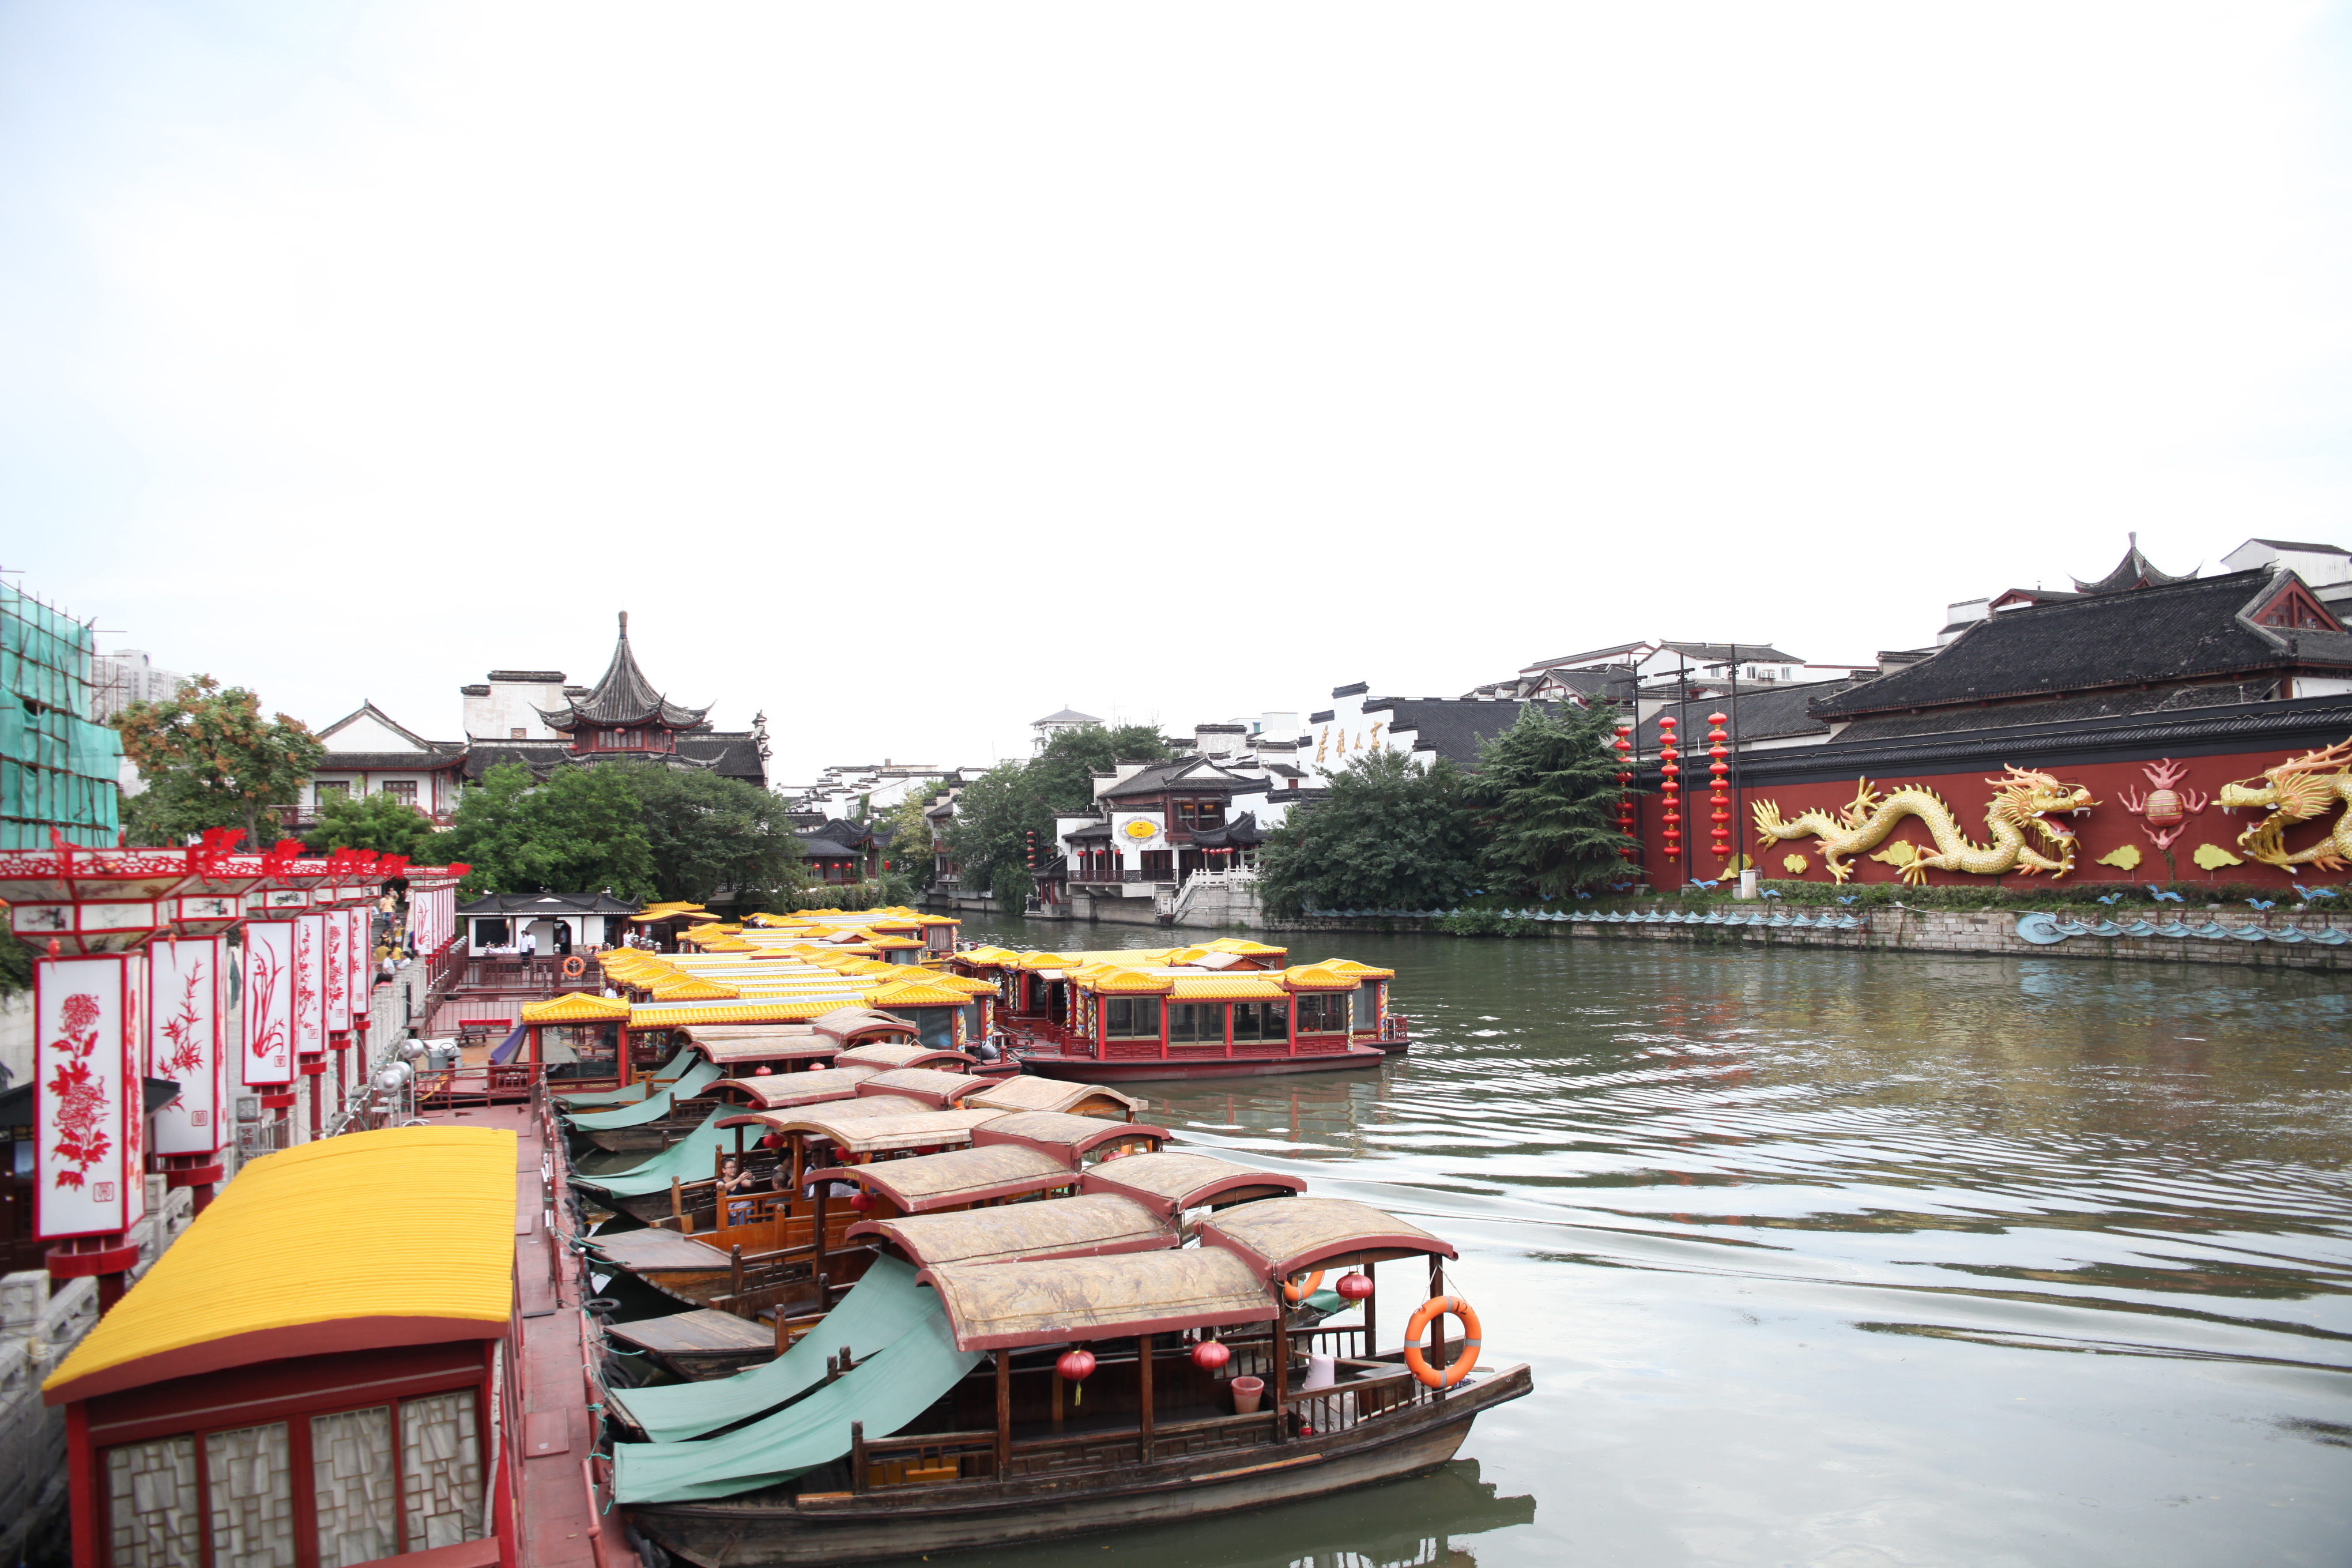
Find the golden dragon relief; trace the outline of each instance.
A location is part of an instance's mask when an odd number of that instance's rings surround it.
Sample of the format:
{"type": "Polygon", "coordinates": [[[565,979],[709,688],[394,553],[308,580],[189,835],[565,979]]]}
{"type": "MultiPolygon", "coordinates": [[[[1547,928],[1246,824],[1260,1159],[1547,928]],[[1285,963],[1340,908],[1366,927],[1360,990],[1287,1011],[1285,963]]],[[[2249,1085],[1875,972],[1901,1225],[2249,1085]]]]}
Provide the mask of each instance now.
{"type": "Polygon", "coordinates": [[[2214,800],[2224,808],[2267,808],[2267,813],[2237,838],[2249,858],[2298,874],[2303,864],[2328,872],[2342,871],[2352,858],[2352,738],[2337,745],[2307,752],[2263,770],[2258,776],[2224,784],[2214,800]],[[2284,847],[2287,828],[2321,818],[2333,807],[2342,808],[2329,835],[2307,848],[2290,853],[2284,847]]]}
{"type": "Polygon", "coordinates": [[[1866,778],[1860,781],[1854,800],[1836,813],[1811,808],[1784,822],[1774,801],[1758,801],[1753,810],[1762,846],[1811,836],[1836,882],[1844,883],[1853,872],[1846,858],[1870,850],[1885,841],[1906,817],[1916,817],[1935,839],[1935,847],[1899,865],[1905,882],[1923,884],[1930,868],[1991,877],[2016,870],[2029,875],[2044,871],[2060,878],[2073,868],[2076,840],[2071,829],[2048,818],[2053,813],[2082,814],[2095,805],[2087,790],[2044,773],[2011,766],[2004,776],[1986,780],[1997,787],[1985,814],[1991,844],[1974,843],[1961,828],[1951,807],[1935,791],[1921,785],[1900,786],[1881,796],[1866,778]],[[2056,850],[2056,859],[2039,852],[2028,837],[2029,828],[2056,850]]]}

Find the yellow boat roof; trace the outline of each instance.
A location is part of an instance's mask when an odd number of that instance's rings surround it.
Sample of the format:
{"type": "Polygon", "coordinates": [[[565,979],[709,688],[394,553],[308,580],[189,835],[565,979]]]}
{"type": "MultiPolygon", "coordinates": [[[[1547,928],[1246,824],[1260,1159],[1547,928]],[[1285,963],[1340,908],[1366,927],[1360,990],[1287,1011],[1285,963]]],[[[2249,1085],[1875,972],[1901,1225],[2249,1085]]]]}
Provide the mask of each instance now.
{"type": "Polygon", "coordinates": [[[55,1405],[226,1368],[298,1356],[497,1336],[506,1331],[511,1307],[518,1141],[511,1131],[428,1125],[351,1134],[268,1155],[251,1162],[44,1383],[45,1398],[55,1405]]]}

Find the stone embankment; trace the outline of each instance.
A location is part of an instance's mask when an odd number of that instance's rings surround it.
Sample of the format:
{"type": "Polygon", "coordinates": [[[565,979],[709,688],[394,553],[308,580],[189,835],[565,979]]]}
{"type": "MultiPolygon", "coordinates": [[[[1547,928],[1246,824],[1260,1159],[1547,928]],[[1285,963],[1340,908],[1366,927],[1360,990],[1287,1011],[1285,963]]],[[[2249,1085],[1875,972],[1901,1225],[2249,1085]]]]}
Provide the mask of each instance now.
{"type": "MultiPolygon", "coordinates": [[[[2101,914],[1923,910],[1885,906],[1851,911],[1839,908],[1789,907],[1758,914],[1753,903],[1685,911],[1663,905],[1597,917],[1584,915],[1526,921],[1530,932],[1550,938],[1771,948],[1788,947],[2212,964],[2292,970],[2352,971],[2352,911],[2322,915],[2279,911],[2228,913],[2212,908],[2116,919],[2101,914]],[[2125,934],[2137,926],[2162,931],[2167,925],[2191,934],[2125,934]]],[[[1326,916],[1262,922],[1257,929],[1279,932],[1394,931],[1443,932],[1438,920],[1427,916],[1326,916]]]]}

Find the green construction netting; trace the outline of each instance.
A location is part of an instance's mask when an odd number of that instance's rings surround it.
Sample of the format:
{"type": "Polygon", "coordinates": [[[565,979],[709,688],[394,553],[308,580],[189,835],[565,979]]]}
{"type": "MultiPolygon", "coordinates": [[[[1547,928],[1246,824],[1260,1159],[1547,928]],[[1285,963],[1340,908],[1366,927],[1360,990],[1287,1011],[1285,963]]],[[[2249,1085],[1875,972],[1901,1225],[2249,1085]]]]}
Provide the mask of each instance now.
{"type": "Polygon", "coordinates": [[[667,1190],[673,1178],[688,1184],[711,1179],[718,1152],[732,1145],[733,1129],[722,1133],[714,1124],[723,1115],[742,1113],[741,1106],[719,1106],[677,1142],[626,1170],[573,1176],[574,1184],[618,1197],[635,1196],[667,1190]]]}
{"type": "Polygon", "coordinates": [[[935,1292],[916,1283],[917,1269],[898,1258],[880,1257],[821,1324],[774,1361],[724,1379],[659,1386],[611,1390],[609,1395],[654,1442],[679,1442],[774,1409],[824,1381],[826,1360],[846,1344],[856,1360],[874,1355],[941,1310],[935,1292]]]}
{"type": "Polygon", "coordinates": [[[873,1357],[831,1384],[821,1384],[796,1404],[738,1431],[708,1440],[615,1444],[614,1501],[625,1504],[727,1497],[793,1479],[850,1452],[852,1422],[862,1422],[869,1438],[893,1435],[925,1412],[983,1359],[983,1353],[957,1350],[945,1313],[934,1300],[931,1313],[873,1357]]]}
{"type": "Polygon", "coordinates": [[[606,1110],[594,1110],[567,1114],[568,1122],[575,1129],[602,1131],[640,1126],[668,1116],[678,1099],[689,1098],[721,1076],[721,1068],[706,1061],[690,1068],[675,1084],[638,1102],[606,1110]]]}
{"type": "MultiPolygon", "coordinates": [[[[561,1110],[635,1103],[638,1089],[635,1085],[612,1090],[561,1094],[555,1096],[561,1110]]],[[[653,1076],[656,1084],[673,1080],[683,1074],[692,1054],[691,1047],[681,1047],[670,1060],[656,1070],[653,1076]]]]}

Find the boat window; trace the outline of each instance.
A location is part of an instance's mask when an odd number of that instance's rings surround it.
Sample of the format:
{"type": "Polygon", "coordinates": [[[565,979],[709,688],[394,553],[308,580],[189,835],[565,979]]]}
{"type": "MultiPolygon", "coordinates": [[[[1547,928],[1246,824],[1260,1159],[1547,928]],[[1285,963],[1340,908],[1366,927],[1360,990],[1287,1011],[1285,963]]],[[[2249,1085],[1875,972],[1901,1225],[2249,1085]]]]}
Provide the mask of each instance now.
{"type": "Polygon", "coordinates": [[[1197,1042],[1204,1040],[1222,1043],[1224,1038],[1222,1005],[1214,1004],[1174,1003],[1167,1006],[1168,1037],[1171,1042],[1197,1042]]]}
{"type": "Polygon", "coordinates": [[[316,1561],[320,1568],[349,1568],[396,1553],[391,1409],[387,1405],[311,1417],[310,1422],[311,1472],[316,1532],[316,1561]]]}
{"type": "Polygon", "coordinates": [[[1270,1002],[1242,1002],[1232,1005],[1233,1039],[1238,1040],[1282,1039],[1285,1036],[1286,1008],[1282,1004],[1270,1002]]]}
{"type": "Polygon", "coordinates": [[[1326,992],[1301,994],[1297,998],[1298,1012],[1297,1028],[1300,1034],[1339,1032],[1346,1027],[1347,994],[1326,992]]]}
{"type": "Polygon", "coordinates": [[[910,1010],[918,1022],[920,1040],[925,1047],[935,1049],[953,1049],[953,1008],[928,1007],[910,1010]]]}
{"type": "Polygon", "coordinates": [[[1160,1000],[1150,996],[1114,996],[1106,999],[1106,1037],[1109,1038],[1157,1038],[1160,1033],[1160,1000]]]}
{"type": "Polygon", "coordinates": [[[1369,984],[1363,984],[1348,994],[1350,1009],[1350,1029],[1359,1032],[1370,1031],[1377,1026],[1376,1006],[1373,988],[1369,984]]]}

